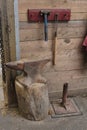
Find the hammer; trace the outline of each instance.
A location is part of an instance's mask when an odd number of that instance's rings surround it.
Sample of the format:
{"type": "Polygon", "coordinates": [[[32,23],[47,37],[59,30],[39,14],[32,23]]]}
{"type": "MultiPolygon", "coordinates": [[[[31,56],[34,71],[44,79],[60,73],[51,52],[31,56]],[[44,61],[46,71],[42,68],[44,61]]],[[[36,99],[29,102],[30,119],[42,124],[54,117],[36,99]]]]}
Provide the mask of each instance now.
{"type": "Polygon", "coordinates": [[[45,41],[48,41],[48,19],[47,21],[48,17],[49,13],[50,15],[50,11],[48,10],[41,10],[40,15],[43,16],[44,20],[44,29],[45,37],[45,41]]]}

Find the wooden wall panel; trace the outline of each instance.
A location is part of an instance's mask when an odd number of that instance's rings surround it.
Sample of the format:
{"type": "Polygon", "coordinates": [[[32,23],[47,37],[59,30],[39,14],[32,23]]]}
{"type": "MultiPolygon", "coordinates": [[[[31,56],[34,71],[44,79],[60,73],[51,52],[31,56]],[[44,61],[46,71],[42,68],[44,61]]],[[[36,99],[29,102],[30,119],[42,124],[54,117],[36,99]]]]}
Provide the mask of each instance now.
{"type": "Polygon", "coordinates": [[[82,43],[86,34],[87,34],[87,1],[85,0],[36,0],[18,0],[19,4],[19,13],[20,41],[21,58],[27,58],[30,60],[36,60],[50,58],[52,61],[52,46],[54,37],[54,27],[55,27],[54,23],[49,23],[48,26],[48,35],[49,39],[47,43],[44,40],[44,27],[43,23],[28,23],[27,16],[27,10],[30,9],[52,9],[68,9],[66,8],[71,9],[71,20],[67,23],[59,23],[58,26],[57,47],[56,60],[56,65],[52,67],[52,62],[48,63],[45,68],[44,70],[44,74],[48,80],[49,86],[49,93],[54,92],[61,91],[62,89],[63,83],[68,82],[69,82],[70,91],[71,90],[73,90],[86,88],[87,72],[87,63],[83,60],[85,59],[84,54],[82,50],[82,43]]]}
{"type": "Polygon", "coordinates": [[[0,2],[0,10],[1,8],[1,0],[0,2]]]}
{"type": "MultiPolygon", "coordinates": [[[[76,22],[72,22],[72,25],[71,22],[69,26],[69,23],[65,24],[59,24],[58,27],[58,38],[78,38],[82,37],[86,35],[86,29],[87,25],[85,25],[85,21],[83,26],[83,23],[76,22]]],[[[44,28],[43,24],[40,24],[39,26],[39,23],[37,27],[39,28],[33,28],[35,27],[31,28],[30,26],[30,28],[26,25],[25,24],[26,28],[24,29],[20,29],[20,41],[23,41],[21,42],[26,41],[41,40],[45,39],[44,38],[44,28]]],[[[54,25],[49,25],[48,28],[48,39],[50,40],[54,39],[53,38],[55,30],[54,25]]]]}
{"type": "MultiPolygon", "coordinates": [[[[58,27],[60,28],[61,26],[61,28],[68,27],[66,28],[71,27],[73,28],[74,26],[74,28],[79,27],[87,27],[87,21],[83,20],[79,21],[74,21],[64,22],[66,23],[62,22],[58,23],[58,27]]],[[[23,29],[27,29],[25,30],[29,29],[27,30],[32,29],[40,29],[43,25],[43,23],[35,23],[21,22],[20,20],[20,30],[23,29]]],[[[48,27],[51,28],[55,26],[55,24],[53,23],[48,23],[48,27]]]]}
{"type": "MultiPolygon", "coordinates": [[[[87,12],[83,12],[79,13],[80,12],[76,13],[78,12],[74,13],[76,12],[72,12],[71,16],[71,20],[84,20],[82,19],[86,20],[87,18],[87,12]]],[[[27,20],[27,13],[20,13],[19,16],[19,20],[22,22],[27,22],[28,18],[27,20]]]]}
{"type": "Polygon", "coordinates": [[[40,0],[34,1],[36,0],[29,1],[31,0],[25,0],[27,1],[23,0],[24,1],[19,0],[19,13],[26,13],[27,9],[30,8],[30,9],[33,8],[38,8],[36,9],[40,8],[44,8],[42,9],[49,8],[47,9],[53,8],[57,8],[61,9],[66,8],[64,9],[70,8],[72,12],[87,12],[87,2],[84,0],[83,1],[77,0],[76,1],[70,0],[43,0],[45,1],[40,0]]]}
{"type": "MultiPolygon", "coordinates": [[[[1,16],[2,28],[2,32],[3,48],[4,57],[3,61],[3,65],[8,62],[15,61],[16,59],[16,49],[15,34],[15,30],[14,15],[14,4],[12,0],[1,0],[2,4],[1,11],[1,16]]],[[[13,104],[17,103],[17,98],[15,90],[15,89],[14,85],[15,87],[14,81],[16,76],[16,72],[8,70],[7,70],[5,66],[4,66],[4,70],[3,74],[5,71],[5,75],[3,79],[3,83],[4,93],[5,101],[6,105],[10,106],[11,105],[15,105],[13,104]]]]}
{"type": "Polygon", "coordinates": [[[48,82],[49,86],[48,84],[49,91],[54,92],[56,92],[60,90],[61,92],[64,83],[67,82],[69,83],[69,90],[74,90],[78,89],[78,90],[83,88],[87,88],[87,72],[86,74],[84,70],[74,70],[72,71],[66,71],[52,72],[46,73],[44,74],[47,79],[48,79],[48,82]]]}
{"type": "MultiPolygon", "coordinates": [[[[55,69],[56,71],[63,70],[68,70],[77,69],[84,68],[84,56],[82,51],[81,44],[83,40],[83,38],[78,38],[76,39],[62,39],[58,40],[57,46],[56,59],[56,64],[55,69]],[[67,44],[67,40],[69,41],[67,44]]],[[[22,58],[26,58],[26,57],[31,60],[34,59],[32,60],[37,60],[50,58],[52,61],[52,41],[48,41],[48,43],[44,43],[44,40],[43,42],[41,41],[32,41],[28,42],[22,42],[21,45],[21,52],[22,52],[21,54],[22,58]]],[[[51,65],[51,70],[53,66],[51,65]]],[[[49,63],[51,64],[53,63],[49,63]]]]}

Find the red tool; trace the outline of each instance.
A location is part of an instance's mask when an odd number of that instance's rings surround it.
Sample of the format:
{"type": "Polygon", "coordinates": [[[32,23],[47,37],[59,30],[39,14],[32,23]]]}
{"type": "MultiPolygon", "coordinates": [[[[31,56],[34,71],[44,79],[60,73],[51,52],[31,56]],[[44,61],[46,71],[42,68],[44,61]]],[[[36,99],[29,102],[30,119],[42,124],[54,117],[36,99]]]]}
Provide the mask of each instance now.
{"type": "Polygon", "coordinates": [[[55,18],[56,13],[58,16],[58,20],[61,21],[69,21],[70,19],[71,14],[71,10],[67,9],[40,9],[42,10],[38,9],[28,9],[28,21],[31,22],[43,22],[44,20],[44,27],[45,37],[45,41],[49,40],[48,39],[48,25],[47,27],[48,22],[52,22],[56,19],[55,18]]]}
{"type": "Polygon", "coordinates": [[[31,22],[43,22],[44,19],[41,15],[41,10],[47,11],[46,10],[51,13],[50,14],[48,17],[48,21],[51,21],[49,22],[54,21],[55,15],[58,14],[58,20],[61,21],[69,21],[70,19],[71,14],[71,10],[69,9],[28,9],[28,21],[31,22]]]}
{"type": "Polygon", "coordinates": [[[87,37],[86,35],[84,42],[83,43],[84,48],[85,46],[85,48],[87,52],[87,37]]]}

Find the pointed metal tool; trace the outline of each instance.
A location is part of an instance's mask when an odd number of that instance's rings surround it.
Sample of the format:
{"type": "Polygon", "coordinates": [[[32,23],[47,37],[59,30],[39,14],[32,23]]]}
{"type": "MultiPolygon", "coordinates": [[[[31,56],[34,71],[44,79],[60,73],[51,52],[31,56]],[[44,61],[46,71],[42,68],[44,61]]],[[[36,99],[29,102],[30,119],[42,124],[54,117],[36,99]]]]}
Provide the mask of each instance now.
{"type": "Polygon", "coordinates": [[[63,107],[67,110],[66,104],[67,100],[68,90],[68,83],[65,83],[63,87],[63,92],[61,105],[63,107]]]}

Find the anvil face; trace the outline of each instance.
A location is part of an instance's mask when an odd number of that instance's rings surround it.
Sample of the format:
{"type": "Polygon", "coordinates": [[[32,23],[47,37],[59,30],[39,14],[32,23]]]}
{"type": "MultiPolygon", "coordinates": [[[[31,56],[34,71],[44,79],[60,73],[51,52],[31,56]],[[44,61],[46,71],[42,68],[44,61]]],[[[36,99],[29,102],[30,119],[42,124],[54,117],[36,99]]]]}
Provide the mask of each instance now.
{"type": "Polygon", "coordinates": [[[29,60],[22,61],[18,61],[10,62],[6,64],[6,67],[11,69],[24,71],[24,72],[28,74],[29,72],[30,74],[33,73],[31,74],[39,72],[42,68],[43,70],[43,68],[45,65],[46,64],[51,60],[49,59],[44,59],[46,60],[32,61],[27,61],[29,60]]]}
{"type": "Polygon", "coordinates": [[[7,63],[6,66],[8,68],[16,70],[20,70],[24,72],[31,77],[35,76],[36,74],[40,73],[40,72],[43,68],[45,65],[46,64],[51,60],[49,59],[44,59],[46,60],[32,61],[25,60],[23,61],[16,61],[7,63]]]}
{"type": "Polygon", "coordinates": [[[40,72],[45,65],[46,64],[50,61],[50,59],[46,59],[46,60],[32,61],[25,60],[23,61],[16,61],[7,63],[6,66],[7,67],[11,69],[18,70],[20,70],[24,72],[24,76],[25,77],[21,78],[20,83],[25,86],[30,86],[28,85],[35,82],[42,83],[46,83],[46,79],[40,75],[40,72]]]}
{"type": "Polygon", "coordinates": [[[24,63],[19,63],[16,61],[12,62],[10,62],[6,63],[6,67],[14,70],[19,70],[23,71],[24,69],[24,63]]]}

